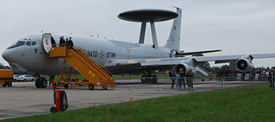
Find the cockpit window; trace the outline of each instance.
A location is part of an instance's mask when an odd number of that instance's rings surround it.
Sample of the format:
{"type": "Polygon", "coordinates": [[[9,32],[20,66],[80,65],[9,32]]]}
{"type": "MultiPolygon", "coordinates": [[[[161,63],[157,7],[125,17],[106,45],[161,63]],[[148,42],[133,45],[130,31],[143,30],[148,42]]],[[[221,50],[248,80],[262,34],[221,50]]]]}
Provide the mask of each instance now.
{"type": "Polygon", "coordinates": [[[29,41],[27,41],[26,45],[31,46],[31,42],[29,41]]]}
{"type": "Polygon", "coordinates": [[[20,46],[25,44],[27,42],[25,41],[17,41],[15,45],[19,45],[20,46]]]}
{"type": "Polygon", "coordinates": [[[7,48],[8,49],[15,48],[13,47],[18,47],[24,45],[25,45],[26,41],[17,41],[16,43],[7,48]]]}
{"type": "Polygon", "coordinates": [[[34,41],[32,41],[32,46],[36,45],[36,42],[34,41]]]}

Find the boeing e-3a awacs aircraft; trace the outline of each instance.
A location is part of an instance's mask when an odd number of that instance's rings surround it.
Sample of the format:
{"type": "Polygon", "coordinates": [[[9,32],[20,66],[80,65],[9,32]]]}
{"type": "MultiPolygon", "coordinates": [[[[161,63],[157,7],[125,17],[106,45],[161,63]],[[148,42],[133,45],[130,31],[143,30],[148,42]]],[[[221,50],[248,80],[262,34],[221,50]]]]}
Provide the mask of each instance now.
{"type": "MultiPolygon", "coordinates": [[[[14,44],[9,47],[2,53],[2,57],[7,61],[15,72],[29,72],[36,76],[41,77],[35,81],[45,85],[41,88],[45,88],[47,84],[45,77],[59,75],[64,65],[68,67],[71,65],[67,63],[64,63],[64,59],[60,58],[46,58],[49,54],[51,47],[56,44],[60,36],[68,37],[72,37],[75,46],[83,48],[94,58],[101,64],[114,74],[120,74],[125,73],[129,74],[136,73],[145,73],[144,77],[151,76],[151,72],[155,70],[167,70],[174,67],[177,72],[181,67],[186,71],[189,69],[194,69],[199,63],[207,61],[214,61],[217,63],[235,62],[239,71],[249,71],[253,66],[252,59],[257,58],[268,58],[275,57],[275,53],[265,54],[253,54],[241,55],[219,56],[183,57],[182,55],[188,55],[198,53],[204,53],[220,51],[221,50],[213,50],[193,52],[183,52],[179,50],[181,25],[181,9],[177,7],[177,12],[162,10],[138,10],[121,13],[118,17],[125,20],[140,22],[142,23],[139,43],[131,43],[113,40],[101,39],[71,35],[58,34],[54,33],[45,33],[35,34],[21,38],[14,44]],[[157,41],[154,22],[167,20],[175,18],[171,30],[169,38],[165,46],[161,47],[158,46],[157,41]],[[151,26],[153,45],[147,44],[143,44],[146,24],[148,21],[151,26]]],[[[75,69],[72,73],[78,73],[75,69]]]]}

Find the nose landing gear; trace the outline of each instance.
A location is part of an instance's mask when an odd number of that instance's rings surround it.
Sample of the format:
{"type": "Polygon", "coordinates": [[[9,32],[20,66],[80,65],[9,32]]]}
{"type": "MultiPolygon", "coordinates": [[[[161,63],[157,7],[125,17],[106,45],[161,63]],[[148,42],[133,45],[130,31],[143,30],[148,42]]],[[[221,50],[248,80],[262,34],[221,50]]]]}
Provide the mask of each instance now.
{"type": "Polygon", "coordinates": [[[37,79],[35,82],[35,86],[38,88],[46,88],[47,86],[47,80],[46,79],[41,77],[42,78],[37,79]]]}

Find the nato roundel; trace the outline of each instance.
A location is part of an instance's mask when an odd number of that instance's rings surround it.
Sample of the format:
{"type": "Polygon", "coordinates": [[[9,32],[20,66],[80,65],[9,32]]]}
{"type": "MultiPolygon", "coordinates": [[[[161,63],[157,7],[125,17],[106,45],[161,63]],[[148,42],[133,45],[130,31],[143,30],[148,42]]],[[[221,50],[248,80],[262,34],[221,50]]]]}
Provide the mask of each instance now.
{"type": "Polygon", "coordinates": [[[119,14],[118,17],[119,18],[123,20],[137,22],[151,22],[149,21],[157,22],[169,20],[177,17],[178,15],[178,14],[172,11],[164,10],[150,9],[147,9],[143,10],[137,10],[127,11],[119,14]]]}

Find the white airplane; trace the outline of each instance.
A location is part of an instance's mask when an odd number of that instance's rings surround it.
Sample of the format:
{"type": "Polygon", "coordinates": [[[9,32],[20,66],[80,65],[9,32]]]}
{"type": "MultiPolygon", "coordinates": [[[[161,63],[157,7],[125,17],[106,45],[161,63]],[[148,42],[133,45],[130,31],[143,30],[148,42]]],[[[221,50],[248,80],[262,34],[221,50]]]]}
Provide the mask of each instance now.
{"type": "MultiPolygon", "coordinates": [[[[71,37],[74,43],[74,46],[78,46],[83,48],[94,58],[101,64],[114,74],[120,74],[124,73],[128,74],[139,73],[145,73],[144,77],[150,77],[153,70],[168,70],[174,67],[177,72],[182,67],[186,72],[189,68],[196,72],[195,68],[199,63],[209,61],[215,61],[215,63],[225,63],[234,61],[239,71],[249,71],[253,66],[252,59],[257,58],[268,58],[275,57],[275,53],[265,54],[252,54],[240,55],[220,56],[182,57],[182,55],[188,55],[198,53],[204,53],[220,51],[221,50],[213,50],[193,52],[183,52],[179,50],[181,25],[181,9],[177,8],[176,14],[169,37],[165,46],[160,48],[157,44],[154,26],[154,21],[149,21],[151,25],[153,40],[153,45],[147,44],[143,44],[144,40],[145,22],[142,23],[140,42],[138,43],[131,43],[113,40],[92,38],[72,35],[68,35],[52,33],[43,33],[35,34],[21,38],[14,44],[9,47],[2,53],[2,57],[7,61],[15,72],[29,72],[34,76],[41,77],[35,81],[37,82],[43,82],[42,84],[47,86],[44,82],[46,82],[45,77],[59,75],[61,72],[63,66],[71,67],[69,63],[64,63],[64,59],[60,58],[46,58],[49,54],[50,49],[53,45],[58,43],[57,41],[62,35],[66,38],[71,37]]],[[[155,20],[157,21],[157,13],[166,12],[168,11],[148,10],[142,10],[140,11],[134,11],[134,13],[145,12],[143,14],[155,12],[156,14],[148,16],[156,16],[155,20]]],[[[124,15],[120,14],[119,18],[126,19],[124,15]]],[[[75,69],[73,73],[78,73],[75,69]]]]}

